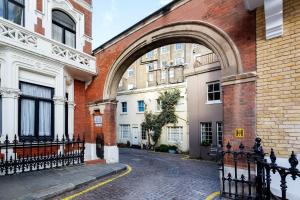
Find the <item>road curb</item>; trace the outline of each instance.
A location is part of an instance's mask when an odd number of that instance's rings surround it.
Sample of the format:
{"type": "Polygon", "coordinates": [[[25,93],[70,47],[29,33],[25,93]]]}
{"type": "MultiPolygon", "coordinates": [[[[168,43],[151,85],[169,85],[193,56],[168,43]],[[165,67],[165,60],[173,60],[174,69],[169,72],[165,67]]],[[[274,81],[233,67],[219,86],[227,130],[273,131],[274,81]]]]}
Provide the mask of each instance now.
{"type": "Polygon", "coordinates": [[[33,199],[40,200],[45,199],[49,199],[54,198],[65,193],[70,192],[74,190],[79,189],[93,182],[106,177],[118,174],[122,172],[127,170],[128,169],[126,165],[124,165],[124,166],[118,169],[112,171],[106,174],[103,174],[99,176],[97,176],[87,181],[77,184],[78,185],[71,184],[63,189],[59,191],[57,191],[53,193],[45,195],[35,198],[33,199]]]}

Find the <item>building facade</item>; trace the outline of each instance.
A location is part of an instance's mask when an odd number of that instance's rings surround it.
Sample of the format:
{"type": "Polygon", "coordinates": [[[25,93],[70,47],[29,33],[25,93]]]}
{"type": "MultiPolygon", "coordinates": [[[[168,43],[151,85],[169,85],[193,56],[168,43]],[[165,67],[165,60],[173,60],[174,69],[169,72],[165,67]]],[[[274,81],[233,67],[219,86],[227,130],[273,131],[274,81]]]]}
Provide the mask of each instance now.
{"type": "Polygon", "coordinates": [[[180,89],[181,94],[181,98],[177,107],[176,112],[179,122],[175,125],[167,125],[163,128],[161,137],[158,144],[177,145],[183,151],[189,151],[192,157],[201,157],[201,146],[206,143],[210,147],[222,146],[223,136],[222,95],[220,81],[220,72],[221,68],[216,55],[209,49],[201,45],[190,43],[176,43],[171,45],[163,46],[148,52],[132,64],[124,74],[119,84],[117,99],[118,103],[117,114],[117,141],[126,145],[127,141],[132,145],[137,145],[142,146],[148,142],[148,138],[141,125],[144,120],[144,111],[156,113],[160,111],[158,99],[160,92],[174,88],[180,89]],[[144,106],[140,112],[139,109],[140,104],[144,106]]]}
{"type": "MultiPolygon", "coordinates": [[[[16,133],[18,140],[27,141],[41,140],[48,141],[58,137],[58,139],[77,137],[79,133],[82,139],[84,133],[79,131],[80,122],[78,116],[79,108],[86,105],[79,101],[80,93],[84,92],[86,83],[97,74],[95,64],[95,58],[91,56],[92,29],[91,22],[92,8],[91,1],[68,0],[64,1],[56,0],[47,1],[39,0],[2,0],[0,4],[0,52],[1,84],[1,142],[7,137],[12,142],[16,133]]],[[[92,159],[95,149],[91,150],[93,145],[88,142],[86,152],[86,160],[92,159]]]]}

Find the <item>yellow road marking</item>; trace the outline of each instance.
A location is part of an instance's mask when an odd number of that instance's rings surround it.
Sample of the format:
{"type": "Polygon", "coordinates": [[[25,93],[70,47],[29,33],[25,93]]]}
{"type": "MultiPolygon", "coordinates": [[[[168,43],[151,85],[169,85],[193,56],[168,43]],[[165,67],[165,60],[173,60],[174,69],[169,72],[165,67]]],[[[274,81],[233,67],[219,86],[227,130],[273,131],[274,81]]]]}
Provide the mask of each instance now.
{"type": "Polygon", "coordinates": [[[220,196],[220,192],[215,192],[213,193],[208,196],[207,196],[205,200],[212,200],[218,196],[220,196]]]}
{"type": "Polygon", "coordinates": [[[117,176],[113,178],[111,178],[109,179],[99,183],[84,190],[67,197],[66,197],[61,200],[69,200],[74,199],[74,198],[87,193],[100,187],[115,180],[127,175],[132,171],[132,167],[128,165],[127,166],[127,171],[124,173],[117,176]]]}

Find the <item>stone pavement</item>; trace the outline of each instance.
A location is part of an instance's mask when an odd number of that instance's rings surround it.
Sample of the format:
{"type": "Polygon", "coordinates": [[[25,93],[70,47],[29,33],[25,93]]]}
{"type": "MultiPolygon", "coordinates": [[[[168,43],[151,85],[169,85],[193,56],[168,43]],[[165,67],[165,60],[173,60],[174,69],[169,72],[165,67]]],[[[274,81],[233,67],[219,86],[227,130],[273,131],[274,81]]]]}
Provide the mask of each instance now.
{"type": "Polygon", "coordinates": [[[112,164],[108,165],[96,164],[91,165],[85,165],[54,169],[35,172],[31,172],[10,176],[6,176],[0,177],[0,200],[22,200],[43,199],[52,197],[61,194],[61,193],[73,190],[79,187],[103,177],[109,175],[115,174],[126,169],[126,165],[122,164],[112,164]]]}
{"type": "MultiPolygon", "coordinates": [[[[161,153],[149,152],[144,150],[128,149],[120,149],[120,162],[130,165],[132,168],[132,172],[126,176],[117,179],[109,183],[87,193],[76,197],[75,200],[95,200],[99,199],[104,200],[205,200],[208,195],[212,193],[220,190],[219,176],[218,167],[216,163],[197,160],[184,160],[182,155],[176,155],[165,153],[161,153]]],[[[107,179],[107,178],[89,184],[85,187],[54,198],[56,200],[66,197],[83,190],[107,179]]]]}

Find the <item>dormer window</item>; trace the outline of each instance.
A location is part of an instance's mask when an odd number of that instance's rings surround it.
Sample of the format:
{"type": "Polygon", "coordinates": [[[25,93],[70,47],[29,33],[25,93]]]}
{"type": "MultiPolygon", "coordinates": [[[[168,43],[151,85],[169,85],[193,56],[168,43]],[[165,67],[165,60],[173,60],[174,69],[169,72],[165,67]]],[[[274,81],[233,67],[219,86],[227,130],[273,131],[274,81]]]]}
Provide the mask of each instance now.
{"type": "Polygon", "coordinates": [[[0,0],[0,17],[2,17],[6,19],[22,26],[24,26],[24,0],[0,0]]]}
{"type": "Polygon", "coordinates": [[[72,18],[70,16],[63,12],[59,10],[54,10],[52,13],[52,39],[67,45],[74,48],[76,47],[76,24],[72,18]]]}

